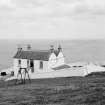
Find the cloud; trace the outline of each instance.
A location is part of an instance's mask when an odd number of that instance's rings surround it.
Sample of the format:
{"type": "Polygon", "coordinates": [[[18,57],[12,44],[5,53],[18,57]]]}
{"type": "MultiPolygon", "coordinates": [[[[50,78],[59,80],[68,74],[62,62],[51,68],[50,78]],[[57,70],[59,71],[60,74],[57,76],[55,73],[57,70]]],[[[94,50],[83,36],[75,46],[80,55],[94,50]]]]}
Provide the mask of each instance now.
{"type": "Polygon", "coordinates": [[[5,8],[3,9],[8,8],[14,8],[15,6],[12,2],[11,0],[0,0],[0,7],[5,8]]]}
{"type": "MultiPolygon", "coordinates": [[[[32,15],[30,14],[34,15],[33,14],[37,17],[38,16],[44,16],[48,17],[47,16],[52,18],[53,17],[66,17],[64,16],[70,17],[78,15],[83,15],[87,14],[91,16],[92,15],[104,15],[105,13],[105,1],[103,0],[73,0],[75,1],[71,0],[70,1],[66,0],[65,2],[62,0],[63,1],[57,0],[59,1],[53,0],[54,1],[48,0],[38,0],[40,1],[36,0],[35,2],[32,0],[30,0],[30,2],[29,4],[29,0],[26,0],[27,2],[24,1],[23,3],[25,4],[21,4],[21,6],[20,10],[24,9],[22,10],[24,11],[19,11],[19,13],[25,14],[25,15],[29,14],[32,15]]],[[[19,3],[17,7],[18,8],[19,8],[19,3]]],[[[18,9],[16,10],[18,11],[18,9]]]]}
{"type": "Polygon", "coordinates": [[[105,15],[105,0],[0,0],[0,9],[1,17],[8,20],[12,21],[21,22],[23,21],[28,22],[37,20],[35,19],[46,18],[55,18],[68,17],[72,19],[80,19],[80,17],[82,21],[83,17],[85,19],[91,19],[97,17],[95,16],[105,15]]]}
{"type": "Polygon", "coordinates": [[[26,34],[28,39],[30,36],[34,38],[35,37],[42,37],[44,38],[51,37],[51,38],[56,36],[56,37],[60,38],[61,37],[79,37],[84,37],[85,33],[87,36],[89,32],[91,38],[92,34],[93,34],[94,38],[97,34],[102,33],[100,34],[105,33],[104,31],[105,23],[105,15],[104,17],[105,11],[105,1],[103,0],[0,0],[0,25],[0,34],[1,32],[4,36],[1,37],[10,37],[10,38],[14,36],[18,37],[25,37],[26,34]]]}
{"type": "Polygon", "coordinates": [[[9,5],[11,2],[11,0],[0,0],[0,5],[9,5]]]}
{"type": "Polygon", "coordinates": [[[17,13],[18,17],[20,14],[20,17],[24,15],[25,16],[26,16],[30,15],[30,17],[32,17],[31,15],[37,16],[42,16],[57,17],[70,16],[70,17],[75,15],[82,14],[87,14],[87,13],[91,15],[92,14],[96,15],[96,14],[100,15],[105,14],[105,0],[52,0],[54,1],[50,0],[0,0],[0,6],[2,6],[2,9],[6,9],[6,5],[9,8],[14,8],[13,14],[16,15],[17,13]]]}

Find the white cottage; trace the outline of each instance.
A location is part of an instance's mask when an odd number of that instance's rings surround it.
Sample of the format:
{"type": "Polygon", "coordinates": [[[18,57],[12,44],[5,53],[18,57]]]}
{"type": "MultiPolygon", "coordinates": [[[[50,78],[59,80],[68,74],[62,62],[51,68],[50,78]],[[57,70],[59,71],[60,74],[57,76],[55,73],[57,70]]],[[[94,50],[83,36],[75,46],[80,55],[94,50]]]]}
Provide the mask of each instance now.
{"type": "Polygon", "coordinates": [[[41,50],[33,51],[30,46],[29,44],[27,47],[27,50],[23,50],[22,48],[18,48],[18,50],[14,57],[12,58],[14,58],[13,63],[14,74],[17,75],[19,68],[28,68],[29,66],[30,70],[31,75],[32,74],[40,72],[40,73],[53,71],[53,69],[52,68],[65,64],[64,56],[62,52],[62,49],[60,45],[59,46],[57,50],[56,51],[52,45],[50,50],[41,50]]]}

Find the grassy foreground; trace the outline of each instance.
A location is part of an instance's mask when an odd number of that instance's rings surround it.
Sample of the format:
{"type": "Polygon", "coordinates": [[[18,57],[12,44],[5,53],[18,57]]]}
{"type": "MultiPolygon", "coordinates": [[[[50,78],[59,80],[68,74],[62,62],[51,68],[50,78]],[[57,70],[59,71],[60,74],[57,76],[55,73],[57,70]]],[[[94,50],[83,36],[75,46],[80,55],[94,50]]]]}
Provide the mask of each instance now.
{"type": "Polygon", "coordinates": [[[28,83],[24,85],[14,85],[14,81],[13,81],[6,83],[1,82],[0,85],[0,105],[105,105],[105,77],[103,76],[95,76],[90,75],[90,76],[82,78],[82,77],[63,78],[50,79],[32,80],[31,84],[29,83],[28,83]]]}

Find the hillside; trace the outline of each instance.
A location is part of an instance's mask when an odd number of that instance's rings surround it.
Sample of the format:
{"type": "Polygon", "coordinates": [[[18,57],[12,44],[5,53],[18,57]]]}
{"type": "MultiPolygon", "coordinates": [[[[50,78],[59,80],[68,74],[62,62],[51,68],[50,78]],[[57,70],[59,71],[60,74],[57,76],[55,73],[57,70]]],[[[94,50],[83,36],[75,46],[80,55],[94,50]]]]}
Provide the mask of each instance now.
{"type": "Polygon", "coordinates": [[[91,75],[86,77],[80,77],[62,78],[50,79],[46,79],[40,80],[42,79],[36,80],[32,80],[30,84],[27,80],[27,84],[23,85],[22,84],[18,85],[14,85],[14,81],[9,81],[11,82],[3,83],[1,80],[0,91],[0,105],[105,105],[105,79],[104,75],[100,76],[98,76],[94,74],[94,76],[91,75]]]}

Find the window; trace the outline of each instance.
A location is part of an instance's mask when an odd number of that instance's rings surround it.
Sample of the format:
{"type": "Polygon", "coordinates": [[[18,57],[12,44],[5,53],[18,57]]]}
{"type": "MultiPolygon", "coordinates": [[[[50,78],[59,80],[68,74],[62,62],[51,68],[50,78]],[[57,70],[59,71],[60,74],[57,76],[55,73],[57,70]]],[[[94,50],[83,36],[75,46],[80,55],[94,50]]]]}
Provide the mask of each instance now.
{"type": "Polygon", "coordinates": [[[29,65],[29,60],[27,60],[27,67],[29,67],[30,63],[29,65]]]}
{"type": "Polygon", "coordinates": [[[14,71],[11,71],[11,76],[14,76],[14,71]]]}
{"type": "Polygon", "coordinates": [[[31,71],[33,74],[34,70],[34,61],[32,60],[30,60],[30,65],[31,71]]]}
{"type": "Polygon", "coordinates": [[[40,61],[40,69],[43,69],[43,61],[40,61]]]}
{"type": "Polygon", "coordinates": [[[18,64],[20,65],[21,64],[21,60],[18,60],[18,64]]]}
{"type": "Polygon", "coordinates": [[[21,64],[21,60],[18,60],[18,65],[20,68],[21,64]]]}

